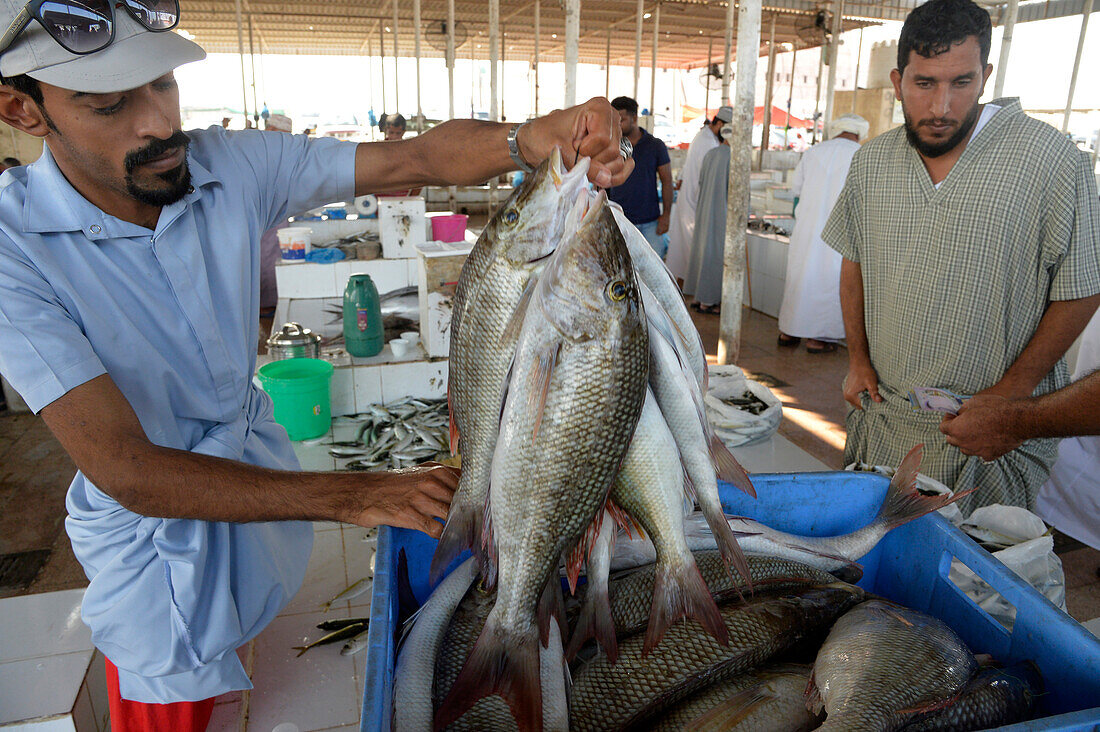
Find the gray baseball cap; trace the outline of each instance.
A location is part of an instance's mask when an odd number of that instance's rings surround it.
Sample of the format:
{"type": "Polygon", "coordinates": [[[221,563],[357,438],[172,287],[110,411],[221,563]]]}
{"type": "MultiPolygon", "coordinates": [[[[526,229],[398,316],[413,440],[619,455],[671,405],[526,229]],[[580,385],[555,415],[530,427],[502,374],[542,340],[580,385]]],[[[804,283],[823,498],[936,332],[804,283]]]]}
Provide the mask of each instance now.
{"type": "Polygon", "coordinates": [[[715,118],[727,123],[732,122],[733,116],[733,108],[730,106],[722,106],[716,111],[715,118]]]}
{"type": "MultiPolygon", "coordinates": [[[[25,74],[39,81],[68,90],[89,93],[111,93],[134,89],[161,77],[181,65],[205,58],[205,51],[198,45],[173,31],[151,32],[136,21],[124,9],[116,8],[114,12],[115,33],[113,42],[102,50],[84,55],[72,54],[55,41],[36,19],[32,21],[0,58],[0,76],[7,78],[25,74]]],[[[25,0],[0,0],[0,32],[10,24],[25,4],[25,0]]]]}

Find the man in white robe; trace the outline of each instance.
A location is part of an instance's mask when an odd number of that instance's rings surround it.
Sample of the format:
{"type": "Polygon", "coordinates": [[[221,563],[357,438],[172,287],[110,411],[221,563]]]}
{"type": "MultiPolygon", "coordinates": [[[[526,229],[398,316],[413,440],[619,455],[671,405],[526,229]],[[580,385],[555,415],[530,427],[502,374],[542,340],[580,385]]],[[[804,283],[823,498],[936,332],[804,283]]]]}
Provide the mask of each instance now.
{"type": "Polygon", "coordinates": [[[802,156],[793,176],[792,191],[795,197],[795,224],[790,240],[783,298],[779,314],[779,345],[795,347],[802,338],[807,338],[807,351],[813,354],[836,351],[836,342],[844,338],[844,325],[840,305],[839,282],[842,256],[822,241],[821,233],[845,182],[852,158],[869,131],[868,121],[856,114],[846,114],[829,123],[829,139],[813,147],[802,156]]]}
{"type": "Polygon", "coordinates": [[[720,144],[719,132],[722,126],[732,121],[733,107],[724,106],[719,108],[714,118],[698,132],[689,147],[684,166],[680,175],[680,185],[672,213],[666,264],[678,280],[684,280],[690,260],[699,190],[699,178],[703,157],[720,144]]]}

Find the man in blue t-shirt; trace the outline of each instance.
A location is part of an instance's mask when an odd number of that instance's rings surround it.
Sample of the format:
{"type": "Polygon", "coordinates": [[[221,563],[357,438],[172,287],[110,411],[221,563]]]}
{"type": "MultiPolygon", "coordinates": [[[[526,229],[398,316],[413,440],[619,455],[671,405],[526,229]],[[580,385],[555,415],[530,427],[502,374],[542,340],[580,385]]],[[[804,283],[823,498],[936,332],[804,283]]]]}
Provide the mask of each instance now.
{"type": "Polygon", "coordinates": [[[624,183],[608,190],[608,197],[621,206],[628,219],[639,229],[656,252],[663,258],[667,249],[667,239],[664,235],[668,232],[674,192],[672,181],[669,154],[664,143],[637,125],[638,103],[630,97],[619,96],[610,103],[619,112],[622,137],[629,140],[633,146],[634,171],[624,183]],[[660,177],[662,205],[658,206],[658,194],[655,180],[660,177]]]}

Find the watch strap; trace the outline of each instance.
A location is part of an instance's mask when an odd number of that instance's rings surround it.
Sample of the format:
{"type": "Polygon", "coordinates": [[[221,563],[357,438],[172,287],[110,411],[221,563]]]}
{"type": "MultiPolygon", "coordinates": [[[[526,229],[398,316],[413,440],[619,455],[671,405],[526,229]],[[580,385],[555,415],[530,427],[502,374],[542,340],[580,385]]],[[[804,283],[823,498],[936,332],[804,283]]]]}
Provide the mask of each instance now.
{"type": "Polygon", "coordinates": [[[524,160],[519,150],[517,139],[519,130],[528,123],[515,123],[510,129],[507,138],[510,157],[520,170],[527,174],[531,172],[535,169],[524,160]]]}

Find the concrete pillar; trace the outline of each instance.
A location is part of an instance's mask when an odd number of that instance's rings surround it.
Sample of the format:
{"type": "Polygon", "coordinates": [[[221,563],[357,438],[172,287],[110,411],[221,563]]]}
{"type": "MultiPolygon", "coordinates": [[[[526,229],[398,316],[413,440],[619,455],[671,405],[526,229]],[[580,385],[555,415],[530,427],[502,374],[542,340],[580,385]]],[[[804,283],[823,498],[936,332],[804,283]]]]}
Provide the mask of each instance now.
{"type": "Polygon", "coordinates": [[[764,152],[768,149],[770,141],[771,113],[773,101],[776,54],[775,34],[776,13],[771,13],[768,60],[762,123],[762,133],[761,144],[756,165],[757,170],[763,169],[764,152]]]}
{"type": "Polygon", "coordinates": [[[648,128],[651,133],[655,125],[656,108],[655,99],[657,67],[660,23],[660,16],[661,4],[659,0],[655,6],[653,17],[654,21],[651,66],[650,115],[648,128]]]}
{"type": "Polygon", "coordinates": [[[238,50],[240,61],[241,72],[242,94],[243,112],[246,122],[248,121],[248,108],[247,87],[245,66],[241,4],[241,0],[236,0],[235,5],[237,34],[238,38],[238,50]]]}
{"type": "Polygon", "coordinates": [[[489,120],[499,121],[498,71],[499,51],[499,33],[500,0],[488,0],[489,50],[490,86],[489,120]]]}
{"type": "Polygon", "coordinates": [[[824,61],[827,49],[824,45],[819,48],[819,65],[816,83],[815,101],[814,116],[813,120],[814,124],[811,139],[811,145],[815,144],[817,137],[818,115],[820,111],[821,88],[821,84],[824,66],[824,61]]]}
{"type": "Polygon", "coordinates": [[[857,58],[853,83],[853,91],[851,108],[850,112],[855,113],[858,93],[858,86],[863,37],[863,28],[860,28],[859,35],[859,40],[857,48],[857,58]]]}
{"type": "Polygon", "coordinates": [[[394,81],[394,94],[395,102],[394,113],[400,113],[399,91],[400,87],[399,62],[398,35],[398,25],[399,21],[398,14],[398,0],[393,0],[392,4],[393,24],[392,28],[393,34],[394,81]]]}
{"type": "Polygon", "coordinates": [[[580,0],[565,0],[564,4],[565,22],[565,108],[571,107],[576,104],[577,68],[579,57],[579,45],[581,4],[580,0]]]}
{"type": "Polygon", "coordinates": [[[611,40],[612,30],[609,26],[607,33],[605,64],[605,97],[610,98],[610,78],[611,40]]]}
{"type": "Polygon", "coordinates": [[[1080,65],[1086,35],[1088,22],[1095,0],[1085,0],[1082,15],[1081,28],[1067,98],[1062,127],[1062,133],[1068,132],[1069,119],[1071,114],[1074,93],[1080,65]]]}
{"type": "Polygon", "coordinates": [[[534,22],[535,33],[534,46],[534,57],[533,61],[534,67],[534,115],[538,117],[539,111],[539,65],[541,25],[541,0],[535,0],[534,11],[535,15],[534,22]]]}
{"type": "Polygon", "coordinates": [[[416,113],[418,134],[422,131],[423,121],[421,89],[421,0],[414,0],[413,7],[414,39],[414,45],[416,80],[416,113]]]}
{"type": "Polygon", "coordinates": [[[788,138],[790,127],[791,105],[793,98],[793,90],[797,57],[797,45],[792,43],[792,62],[790,72],[788,98],[786,107],[787,119],[784,129],[784,147],[786,148],[788,144],[788,138]]]}
{"type": "Polygon", "coordinates": [[[381,93],[382,101],[381,112],[386,113],[385,71],[385,50],[384,21],[380,20],[379,23],[380,49],[380,65],[381,93]]]}
{"type": "Polygon", "coordinates": [[[1003,26],[1003,35],[997,67],[993,95],[994,99],[1002,97],[1003,89],[1007,71],[1013,34],[1018,15],[1019,0],[1009,0],[1006,17],[1003,26]]]}
{"type": "Polygon", "coordinates": [[[743,290],[746,261],[746,239],[750,192],[751,160],[751,133],[753,117],[757,55],[760,43],[762,0],[741,0],[738,10],[736,101],[734,105],[734,135],[730,141],[731,153],[725,238],[722,298],[717,355],[718,364],[736,363],[739,356],[743,290]]]}
{"type": "Polygon", "coordinates": [[[447,28],[446,51],[446,61],[448,76],[449,119],[455,119],[455,100],[454,83],[455,57],[455,0],[447,0],[447,28]]]}
{"type": "Polygon", "coordinates": [[[708,54],[705,69],[707,76],[707,84],[705,88],[705,94],[704,117],[709,121],[709,114],[710,78],[709,73],[713,55],[713,36],[710,36],[708,40],[708,54]]]}

